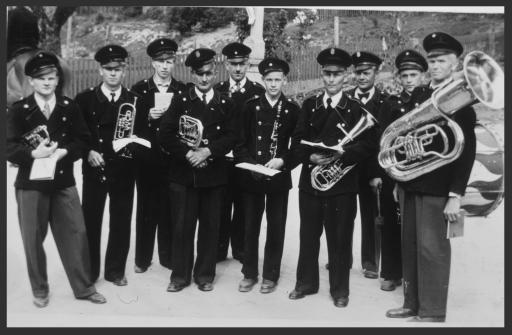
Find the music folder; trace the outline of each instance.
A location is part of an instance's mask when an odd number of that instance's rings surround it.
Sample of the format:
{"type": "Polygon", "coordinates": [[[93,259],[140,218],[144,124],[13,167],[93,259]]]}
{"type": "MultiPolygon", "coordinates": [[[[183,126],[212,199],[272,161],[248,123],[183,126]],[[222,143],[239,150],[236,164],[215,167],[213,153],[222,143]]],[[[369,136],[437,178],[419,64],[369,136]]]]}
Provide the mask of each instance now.
{"type": "Polygon", "coordinates": [[[458,217],[456,221],[447,221],[447,234],[446,238],[448,239],[458,237],[462,237],[464,234],[464,219],[465,215],[463,210],[461,210],[458,217]]]}
{"type": "Polygon", "coordinates": [[[245,163],[239,163],[235,165],[235,166],[239,168],[248,170],[262,174],[271,177],[282,171],[270,168],[269,168],[259,164],[254,164],[243,162],[245,163]]]}

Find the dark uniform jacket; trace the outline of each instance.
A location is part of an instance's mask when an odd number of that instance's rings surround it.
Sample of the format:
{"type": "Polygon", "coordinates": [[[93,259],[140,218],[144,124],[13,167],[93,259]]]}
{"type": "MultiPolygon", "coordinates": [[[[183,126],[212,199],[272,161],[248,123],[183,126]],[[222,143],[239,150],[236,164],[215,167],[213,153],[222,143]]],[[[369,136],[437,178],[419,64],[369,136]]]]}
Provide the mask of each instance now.
{"type": "Polygon", "coordinates": [[[223,185],[227,184],[227,164],[225,155],[234,148],[236,137],[236,130],[234,122],[235,105],[232,99],[214,89],[214,96],[206,106],[191,86],[183,95],[174,96],[169,108],[162,117],[158,134],[158,140],[163,149],[170,153],[169,180],[186,186],[201,187],[210,187],[223,185]],[[203,168],[193,168],[187,160],[186,155],[191,148],[187,145],[181,142],[178,134],[179,120],[181,116],[186,115],[200,120],[204,128],[202,137],[204,141],[200,146],[207,146],[212,154],[208,160],[208,165],[203,168]]]}
{"type": "Polygon", "coordinates": [[[236,107],[235,115],[237,124],[241,121],[241,116],[243,107],[246,101],[256,95],[261,96],[265,94],[265,89],[259,83],[251,81],[247,78],[245,84],[239,91],[235,92],[230,92],[230,80],[219,82],[213,88],[233,99],[236,107]]]}
{"type": "Polygon", "coordinates": [[[134,92],[123,87],[120,95],[117,101],[113,105],[101,91],[101,84],[88,89],[78,94],[75,99],[81,110],[88,127],[91,133],[91,140],[88,147],[84,153],[82,170],[85,178],[102,178],[97,169],[92,167],[88,162],[87,158],[90,150],[94,150],[102,154],[106,164],[107,178],[116,178],[116,171],[123,168],[123,164],[131,164],[132,160],[137,159],[141,159],[148,152],[147,148],[135,143],[130,143],[127,147],[133,155],[132,159],[124,158],[120,156],[120,152],[115,153],[112,144],[120,107],[124,103],[128,103],[133,104],[137,96],[136,109],[136,113],[133,134],[143,138],[148,139],[147,117],[141,112],[142,106],[140,97],[134,92]]]}
{"type": "MultiPolygon", "coordinates": [[[[435,170],[407,182],[399,182],[399,185],[403,187],[407,191],[436,196],[448,196],[449,192],[454,192],[464,196],[466,186],[471,172],[475,157],[476,145],[476,139],[474,131],[476,120],[476,114],[473,108],[470,106],[461,109],[456,112],[451,117],[462,129],[464,136],[464,147],[459,158],[454,161],[435,170]]],[[[409,110],[417,106],[431,97],[433,90],[428,87],[417,87],[412,93],[409,110]]],[[[451,141],[453,136],[449,136],[451,141]]]]}
{"type": "Polygon", "coordinates": [[[252,175],[250,171],[244,170],[241,171],[241,177],[240,186],[242,190],[249,192],[265,193],[289,190],[292,186],[290,164],[292,163],[291,152],[289,149],[289,143],[297,122],[300,107],[290,99],[281,94],[280,98],[272,108],[265,96],[266,95],[259,96],[257,95],[247,101],[242,113],[242,123],[240,139],[234,151],[235,162],[245,162],[264,165],[272,158],[270,148],[272,143],[277,144],[277,148],[275,158],[283,158],[284,164],[281,172],[269,179],[262,178],[257,180],[252,175]],[[272,135],[278,112],[280,109],[279,118],[277,122],[277,140],[272,140],[272,135]]]}
{"type": "MultiPolygon", "coordinates": [[[[326,145],[331,146],[338,144],[345,136],[343,131],[339,129],[338,125],[349,132],[365,113],[362,108],[359,101],[344,93],[334,111],[329,112],[324,107],[322,93],[305,100],[302,106],[296,129],[293,138],[292,146],[295,157],[298,161],[303,163],[299,185],[300,190],[317,195],[328,196],[346,193],[355,193],[359,191],[358,180],[358,169],[354,168],[350,171],[337,183],[330,189],[326,191],[318,191],[311,186],[311,171],[316,165],[310,162],[310,155],[319,150],[299,143],[303,139],[313,142],[322,142],[326,145]]],[[[343,147],[345,151],[341,158],[344,166],[362,162],[370,156],[377,154],[378,124],[367,130],[354,140],[343,147]]]]}
{"type": "MultiPolygon", "coordinates": [[[[151,153],[146,157],[147,159],[142,163],[146,164],[155,165],[159,164],[163,168],[168,169],[168,158],[159,146],[157,139],[157,133],[159,130],[161,119],[151,119],[149,116],[149,110],[155,106],[155,94],[160,92],[152,77],[151,78],[142,80],[136,83],[131,89],[141,97],[141,104],[142,106],[138,112],[141,113],[142,117],[146,120],[148,129],[148,139],[151,143],[151,153]]],[[[169,86],[167,92],[175,95],[179,95],[185,92],[187,86],[182,82],[172,78],[169,86]]]]}
{"type": "MultiPolygon", "coordinates": [[[[381,125],[382,120],[384,115],[388,115],[390,107],[387,101],[388,97],[383,91],[379,91],[376,87],[373,95],[370,100],[367,100],[366,105],[360,102],[364,109],[371,113],[379,123],[379,127],[378,128],[379,132],[378,137],[379,139],[381,134],[384,129],[381,125]]],[[[358,167],[360,172],[360,176],[359,177],[363,180],[371,180],[375,170],[375,161],[376,157],[370,156],[365,161],[360,163],[358,167]]],[[[356,87],[345,92],[350,96],[355,98],[356,87]]]]}
{"type": "MultiPolygon", "coordinates": [[[[378,119],[380,132],[379,137],[380,138],[385,129],[394,121],[402,116],[415,107],[411,102],[411,95],[403,91],[398,95],[390,95],[387,99],[387,104],[383,105],[378,114],[378,119]]],[[[384,169],[381,168],[378,162],[377,156],[376,156],[370,160],[368,168],[368,175],[369,179],[377,178],[378,177],[383,178],[388,177],[384,169]]]]}
{"type": "Polygon", "coordinates": [[[78,107],[76,103],[69,98],[57,95],[56,105],[48,120],[38,106],[33,94],[28,97],[15,103],[8,111],[7,118],[7,160],[19,166],[15,187],[21,189],[27,189],[48,192],[76,185],[73,173],[73,163],[81,157],[90,140],[90,134],[78,107]],[[54,180],[34,181],[29,179],[32,164],[34,160],[30,154],[33,149],[24,143],[21,136],[31,131],[39,125],[46,125],[51,140],[59,142],[57,147],[67,149],[67,155],[57,162],[54,180]]]}

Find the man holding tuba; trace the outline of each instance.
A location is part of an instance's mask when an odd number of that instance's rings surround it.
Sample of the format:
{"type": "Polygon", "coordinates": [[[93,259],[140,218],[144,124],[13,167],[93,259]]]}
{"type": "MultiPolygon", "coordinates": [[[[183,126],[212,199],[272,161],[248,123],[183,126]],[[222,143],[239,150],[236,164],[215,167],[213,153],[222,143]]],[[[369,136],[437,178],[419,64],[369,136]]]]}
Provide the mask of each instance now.
{"type": "MultiPolygon", "coordinates": [[[[374,157],[369,171],[370,183],[374,188],[380,188],[380,193],[381,209],[383,217],[381,251],[381,272],[380,276],[383,280],[381,283],[381,289],[385,291],[392,291],[402,284],[401,226],[400,222],[398,205],[393,196],[393,192],[395,181],[385,173],[385,172],[378,164],[377,157],[374,157]]],[[[399,95],[391,95],[388,99],[389,108],[383,110],[378,119],[381,131],[383,130],[392,122],[413,108],[410,103],[412,91],[417,87],[423,85],[424,74],[428,67],[426,59],[419,53],[413,50],[405,50],[398,54],[395,60],[395,64],[397,71],[397,77],[403,89],[399,95]]]]}
{"type": "Polygon", "coordinates": [[[236,132],[234,120],[235,105],[232,99],[212,88],[216,75],[215,51],[201,47],[191,52],[186,58],[185,65],[191,68],[194,85],[190,87],[182,94],[174,97],[169,108],[162,117],[158,135],[158,140],[163,149],[170,153],[169,179],[171,219],[174,226],[172,248],[172,272],[167,292],[179,292],[191,283],[192,277],[201,291],[212,291],[215,275],[218,237],[222,205],[228,180],[225,155],[234,148],[236,137],[236,132]],[[194,263],[194,247],[196,226],[199,219],[197,243],[197,257],[194,263]]]}
{"type": "Polygon", "coordinates": [[[370,126],[357,129],[366,120],[374,119],[363,109],[359,102],[342,91],[343,84],[347,69],[352,63],[352,58],[346,51],[336,48],[328,48],[318,53],[317,60],[322,67],[322,77],[325,91],[304,101],[293,137],[293,151],[299,161],[303,164],[299,184],[300,238],[300,248],[295,289],[289,295],[289,299],[299,299],[319,291],[319,271],[318,258],[322,231],[325,227],[328,253],[330,293],[336,307],[346,307],[349,299],[349,278],[351,263],[353,229],[357,206],[356,199],[358,188],[358,168],[349,169],[344,176],[337,175],[342,166],[352,166],[375,154],[377,150],[377,131],[371,122],[366,123],[370,126]],[[313,142],[321,142],[325,145],[330,146],[345,143],[340,151],[329,151],[298,143],[302,140],[313,142]]]}
{"type": "Polygon", "coordinates": [[[119,286],[127,285],[125,274],[125,268],[130,242],[131,219],[135,181],[135,160],[141,157],[146,149],[136,143],[132,143],[115,153],[112,140],[126,138],[132,135],[145,136],[147,121],[142,113],[137,113],[137,107],[141,104],[137,102],[138,95],[122,86],[122,81],[126,72],[127,51],[119,45],[108,45],[99,49],[95,55],[95,59],[100,65],[99,71],[102,81],[98,86],[87,89],[76,96],[76,101],[80,108],[92,136],[92,140],[83,157],[83,190],[82,201],[91,257],[92,280],[96,282],[100,272],[101,234],[104,209],[107,193],[110,199],[109,235],[105,260],[105,279],[119,286]]]}
{"type": "Polygon", "coordinates": [[[157,231],[159,263],[164,267],[171,268],[171,252],[172,230],[169,208],[169,190],[166,176],[169,165],[169,155],[163,152],[157,142],[157,133],[159,129],[161,117],[169,106],[172,96],[182,94],[186,88],[185,84],[171,76],[174,66],[175,56],[178,46],[176,42],[167,38],[157,38],[149,44],[146,51],[151,60],[151,64],[154,70],[154,75],[147,79],[143,79],[133,86],[132,90],[139,94],[142,106],[137,112],[143,114],[149,128],[149,138],[152,144],[150,155],[141,160],[137,170],[136,184],[137,188],[137,206],[135,256],[135,273],[144,273],[151,264],[154,248],[155,234],[157,231]]]}
{"type": "MultiPolygon", "coordinates": [[[[398,182],[398,195],[402,218],[402,240],[404,291],[404,307],[389,310],[386,315],[392,318],[404,318],[414,316],[413,321],[438,322],[445,322],[451,257],[450,241],[447,237],[447,225],[459,218],[460,198],[464,193],[470,174],[475,156],[476,143],[474,130],[476,115],[472,107],[467,106],[460,109],[453,114],[451,118],[462,131],[464,144],[461,155],[452,162],[407,181],[398,182]]],[[[427,53],[428,69],[432,82],[426,87],[417,87],[412,93],[410,104],[415,107],[430,98],[435,90],[443,88],[454,81],[453,76],[458,64],[458,57],[463,53],[463,48],[459,41],[447,34],[437,31],[424,38],[423,47],[427,53]]],[[[425,150],[439,150],[442,142],[434,137],[425,150]]],[[[446,128],[447,120],[442,118],[441,127],[446,128]]],[[[416,108],[406,114],[412,114],[420,108],[416,108]]],[[[424,112],[434,112],[434,109],[424,109],[424,112]]],[[[449,134],[449,140],[454,142],[453,136],[449,134]]]]}

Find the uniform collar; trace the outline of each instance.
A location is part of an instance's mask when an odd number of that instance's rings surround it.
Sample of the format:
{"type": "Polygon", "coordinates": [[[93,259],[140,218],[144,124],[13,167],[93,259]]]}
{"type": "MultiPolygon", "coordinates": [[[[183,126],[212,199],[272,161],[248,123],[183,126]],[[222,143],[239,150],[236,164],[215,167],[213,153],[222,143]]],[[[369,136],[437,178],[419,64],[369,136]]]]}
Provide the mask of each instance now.
{"type": "MultiPolygon", "coordinates": [[[[197,98],[201,100],[204,93],[198,90],[196,86],[194,84],[194,87],[190,89],[190,96],[191,100],[193,100],[197,98]]],[[[218,93],[212,89],[214,88],[212,88],[206,93],[206,97],[207,103],[210,103],[211,100],[214,99],[214,101],[218,101],[218,94],[215,93],[218,93]]]]}
{"type": "Polygon", "coordinates": [[[343,92],[341,89],[336,95],[332,96],[329,96],[325,91],[322,100],[324,108],[327,108],[327,99],[330,98],[331,98],[331,107],[334,108],[338,105],[341,100],[343,96],[343,92]]]}
{"type": "Polygon", "coordinates": [[[279,101],[280,100],[282,99],[283,95],[282,91],[279,96],[276,100],[272,101],[269,98],[266,93],[264,95],[265,99],[269,105],[273,108],[279,101]]]}
{"type": "Polygon", "coordinates": [[[113,93],[115,94],[114,98],[114,102],[118,101],[122,91],[122,84],[116,91],[112,91],[106,87],[105,83],[102,83],[100,87],[100,89],[103,94],[107,99],[109,102],[111,99],[111,94],[113,93]]]}
{"type": "Polygon", "coordinates": [[[365,99],[365,101],[363,101],[360,99],[364,104],[370,100],[371,100],[374,95],[376,91],[375,86],[371,86],[373,87],[369,90],[365,92],[364,92],[358,87],[356,88],[354,92],[354,96],[358,99],[360,94],[364,94],[369,93],[368,98],[365,99]]]}
{"type": "Polygon", "coordinates": [[[53,111],[56,105],[57,101],[57,99],[55,93],[52,96],[49,100],[45,100],[41,97],[38,94],[34,93],[34,98],[35,102],[41,111],[44,111],[44,107],[46,103],[48,103],[50,108],[50,111],[53,111]]]}
{"type": "MultiPolygon", "coordinates": [[[[229,81],[229,87],[232,88],[236,86],[236,83],[230,76],[229,81]]],[[[247,82],[247,77],[245,76],[240,82],[240,87],[244,87],[247,82]]]]}

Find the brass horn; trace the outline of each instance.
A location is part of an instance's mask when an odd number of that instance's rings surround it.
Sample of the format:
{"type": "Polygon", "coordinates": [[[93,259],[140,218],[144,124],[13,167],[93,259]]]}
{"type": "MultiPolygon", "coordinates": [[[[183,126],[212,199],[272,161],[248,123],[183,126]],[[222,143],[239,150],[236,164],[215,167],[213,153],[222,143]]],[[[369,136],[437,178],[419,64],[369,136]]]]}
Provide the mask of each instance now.
{"type": "MultiPolygon", "coordinates": [[[[136,112],[136,106],[137,97],[134,97],[134,101],[133,104],[128,102],[124,103],[119,106],[118,114],[115,131],[113,141],[124,138],[129,138],[133,135],[134,127],[136,112]]],[[[132,155],[128,149],[124,148],[119,155],[127,158],[132,158],[132,155]]]]}
{"type": "Polygon", "coordinates": [[[504,108],[504,73],[494,59],[480,51],[473,51],[466,55],[463,64],[463,78],[456,79],[445,86],[434,91],[431,97],[420,105],[388,126],[381,137],[378,159],[380,165],[388,174],[391,178],[402,182],[411,180],[452,162],[458,158],[462,152],[464,145],[464,135],[458,124],[450,118],[457,111],[478,101],[493,109],[504,108]]]}

